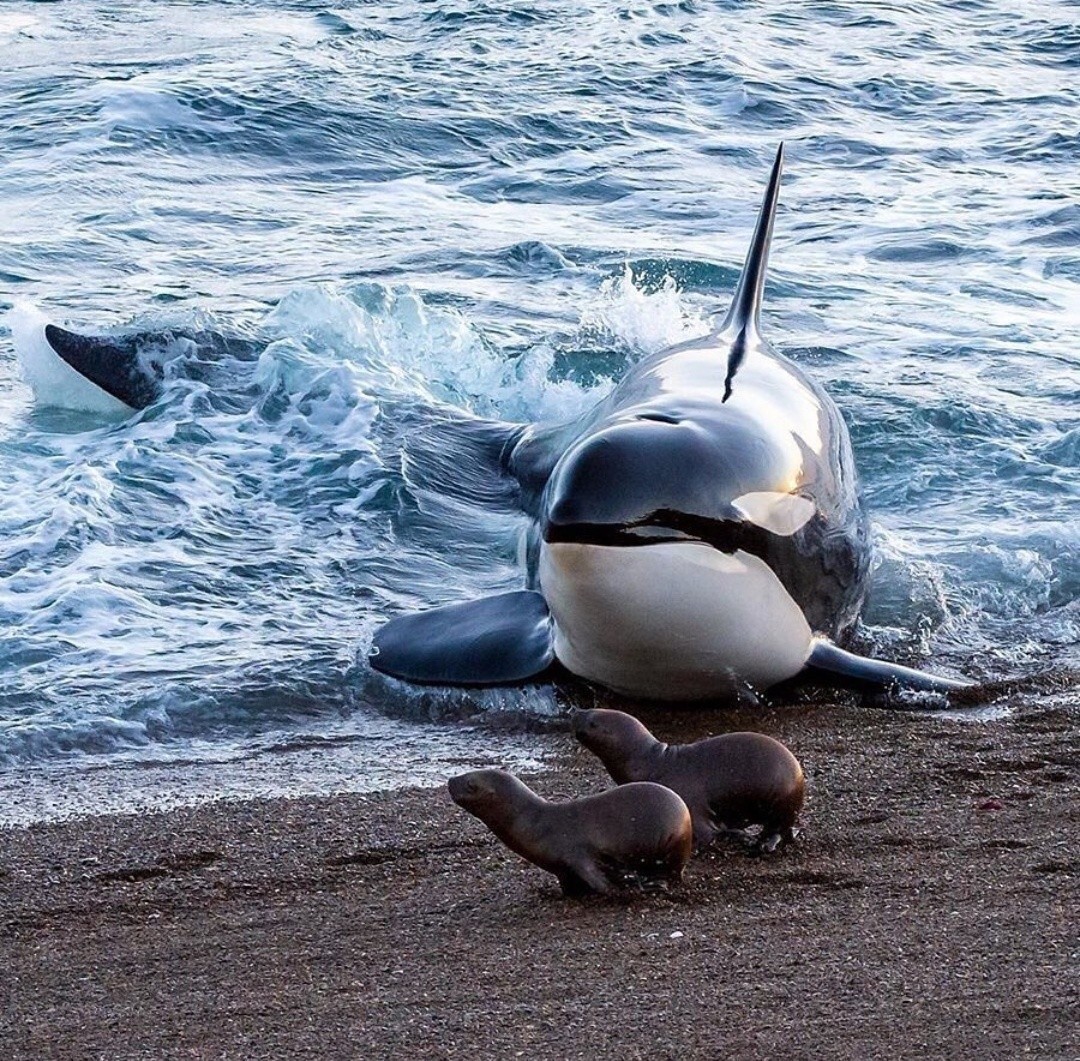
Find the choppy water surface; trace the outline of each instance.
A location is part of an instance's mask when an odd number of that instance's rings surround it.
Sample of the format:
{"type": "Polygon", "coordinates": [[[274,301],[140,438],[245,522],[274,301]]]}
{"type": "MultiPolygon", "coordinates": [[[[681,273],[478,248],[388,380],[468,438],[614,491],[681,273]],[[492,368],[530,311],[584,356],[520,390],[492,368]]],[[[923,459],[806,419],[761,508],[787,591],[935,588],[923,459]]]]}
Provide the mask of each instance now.
{"type": "MultiPolygon", "coordinates": [[[[449,766],[498,743],[490,728],[467,731],[447,720],[472,712],[542,718],[560,710],[552,689],[440,695],[374,677],[363,662],[373,624],[390,612],[518,585],[521,518],[512,511],[445,498],[410,481],[402,446],[450,408],[513,420],[567,418],[584,409],[641,353],[701,332],[726,305],[777,140],[787,140],[788,161],[764,318],[770,338],[826,384],[847,416],[877,537],[878,568],[864,636],[882,652],[988,678],[1078,666],[1080,391],[1080,9],[1068,2],[802,3],[406,2],[382,5],[274,1],[71,3],[5,2],[0,19],[0,311],[17,307],[0,334],[0,774],[9,794],[35,775],[76,781],[90,766],[125,775],[135,764],[247,762],[313,740],[347,746],[356,779],[407,780],[441,755],[449,766]],[[83,331],[166,329],[202,333],[209,346],[175,345],[165,396],[149,410],[121,423],[36,404],[20,373],[15,332],[38,312],[83,331]]],[[[499,739],[499,754],[535,754],[541,738],[499,739]]],[[[280,787],[313,787],[285,769],[280,787]]]]}

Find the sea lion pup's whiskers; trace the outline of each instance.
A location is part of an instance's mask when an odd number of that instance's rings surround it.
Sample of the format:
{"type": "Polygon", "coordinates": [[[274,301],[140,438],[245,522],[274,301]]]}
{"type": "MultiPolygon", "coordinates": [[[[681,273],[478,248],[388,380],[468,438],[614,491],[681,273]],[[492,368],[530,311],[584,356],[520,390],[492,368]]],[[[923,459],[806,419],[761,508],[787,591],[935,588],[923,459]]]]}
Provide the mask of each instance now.
{"type": "Polygon", "coordinates": [[[503,844],[523,857],[546,869],[529,850],[524,850],[517,830],[525,829],[531,832],[537,828],[537,818],[546,802],[517,777],[504,771],[484,770],[457,776],[448,780],[448,790],[454,802],[482,821],[503,844]]]}
{"type": "Polygon", "coordinates": [[[782,743],[763,734],[750,732],[729,733],[684,745],[669,745],[657,740],[645,726],[627,713],[603,708],[576,712],[572,721],[574,736],[599,758],[618,785],[649,780],[667,786],[684,798],[692,816],[695,844],[706,847],[722,832],[761,825],[758,847],[769,852],[795,836],[794,824],[805,800],[805,778],[799,761],[782,743]]]}
{"type": "Polygon", "coordinates": [[[693,847],[693,827],[689,810],[681,798],[668,788],[652,783],[629,784],[591,796],[556,804],[540,797],[516,777],[504,771],[491,769],[471,772],[451,779],[447,785],[453,801],[485,823],[508,848],[558,878],[564,894],[609,893],[635,882],[680,879],[693,847]]]}

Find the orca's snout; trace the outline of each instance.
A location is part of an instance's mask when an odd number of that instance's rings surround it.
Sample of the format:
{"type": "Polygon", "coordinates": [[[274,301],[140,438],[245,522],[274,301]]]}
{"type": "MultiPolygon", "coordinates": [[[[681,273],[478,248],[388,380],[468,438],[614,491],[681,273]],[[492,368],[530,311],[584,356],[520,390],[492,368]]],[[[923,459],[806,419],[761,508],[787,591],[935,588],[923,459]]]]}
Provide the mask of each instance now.
{"type": "Polygon", "coordinates": [[[580,503],[577,497],[572,495],[554,498],[545,511],[545,526],[560,528],[568,527],[583,522],[588,522],[588,507],[580,503]]]}
{"type": "Polygon", "coordinates": [[[682,532],[682,515],[713,520],[731,518],[730,497],[747,471],[724,441],[713,438],[710,433],[672,415],[664,415],[662,409],[654,415],[644,411],[585,437],[564,455],[554,469],[545,492],[541,522],[545,541],[594,542],[598,544],[636,544],[623,533],[630,529],[648,526],[682,532]]]}

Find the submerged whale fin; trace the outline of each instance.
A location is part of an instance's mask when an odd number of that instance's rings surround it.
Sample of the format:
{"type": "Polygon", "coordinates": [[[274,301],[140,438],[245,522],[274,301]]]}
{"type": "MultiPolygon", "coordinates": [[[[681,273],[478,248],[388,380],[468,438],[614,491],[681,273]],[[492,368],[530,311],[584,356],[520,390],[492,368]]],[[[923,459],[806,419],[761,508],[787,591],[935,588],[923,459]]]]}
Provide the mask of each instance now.
{"type": "Polygon", "coordinates": [[[531,591],[514,591],[487,598],[456,604],[393,619],[375,633],[370,661],[374,669],[412,682],[457,685],[493,685],[520,682],[539,675],[554,662],[553,634],[550,613],[541,594],[531,591]]]}
{"type": "Polygon", "coordinates": [[[941,677],[899,665],[862,657],[842,649],[822,638],[815,638],[804,672],[812,678],[816,674],[827,677],[834,683],[848,684],[857,688],[884,689],[892,687],[920,691],[947,693],[969,688],[969,683],[941,677]]]}
{"type": "Polygon", "coordinates": [[[44,330],[46,340],[54,352],[73,369],[96,386],[133,409],[142,409],[154,403],[161,394],[160,371],[141,357],[137,343],[130,340],[122,342],[101,337],[86,337],[47,323],[44,330]]]}
{"type": "Polygon", "coordinates": [[[755,229],[735,294],[727,315],[720,329],[721,334],[730,335],[731,343],[723,401],[727,401],[731,394],[733,378],[745,358],[747,347],[760,332],[760,311],[783,166],[784,146],[782,141],[777,151],[755,229]]]}
{"type": "Polygon", "coordinates": [[[424,425],[422,430],[409,431],[404,436],[402,447],[402,469],[406,482],[413,487],[435,491],[441,495],[468,502],[516,509],[520,498],[520,485],[508,468],[509,454],[526,429],[521,425],[472,417],[450,411],[438,420],[424,425]]]}

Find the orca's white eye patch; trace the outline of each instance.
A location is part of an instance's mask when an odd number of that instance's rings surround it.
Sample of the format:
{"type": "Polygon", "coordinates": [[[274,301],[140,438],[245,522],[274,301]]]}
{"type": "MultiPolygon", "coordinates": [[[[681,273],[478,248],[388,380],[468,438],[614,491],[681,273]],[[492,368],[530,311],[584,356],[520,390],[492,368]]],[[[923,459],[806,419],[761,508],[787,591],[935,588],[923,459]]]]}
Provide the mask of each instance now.
{"type": "Polygon", "coordinates": [[[749,492],[733,500],[733,506],[744,518],[755,525],[781,536],[791,536],[811,519],[815,511],[815,505],[811,500],[797,495],[771,491],[749,492]]]}

